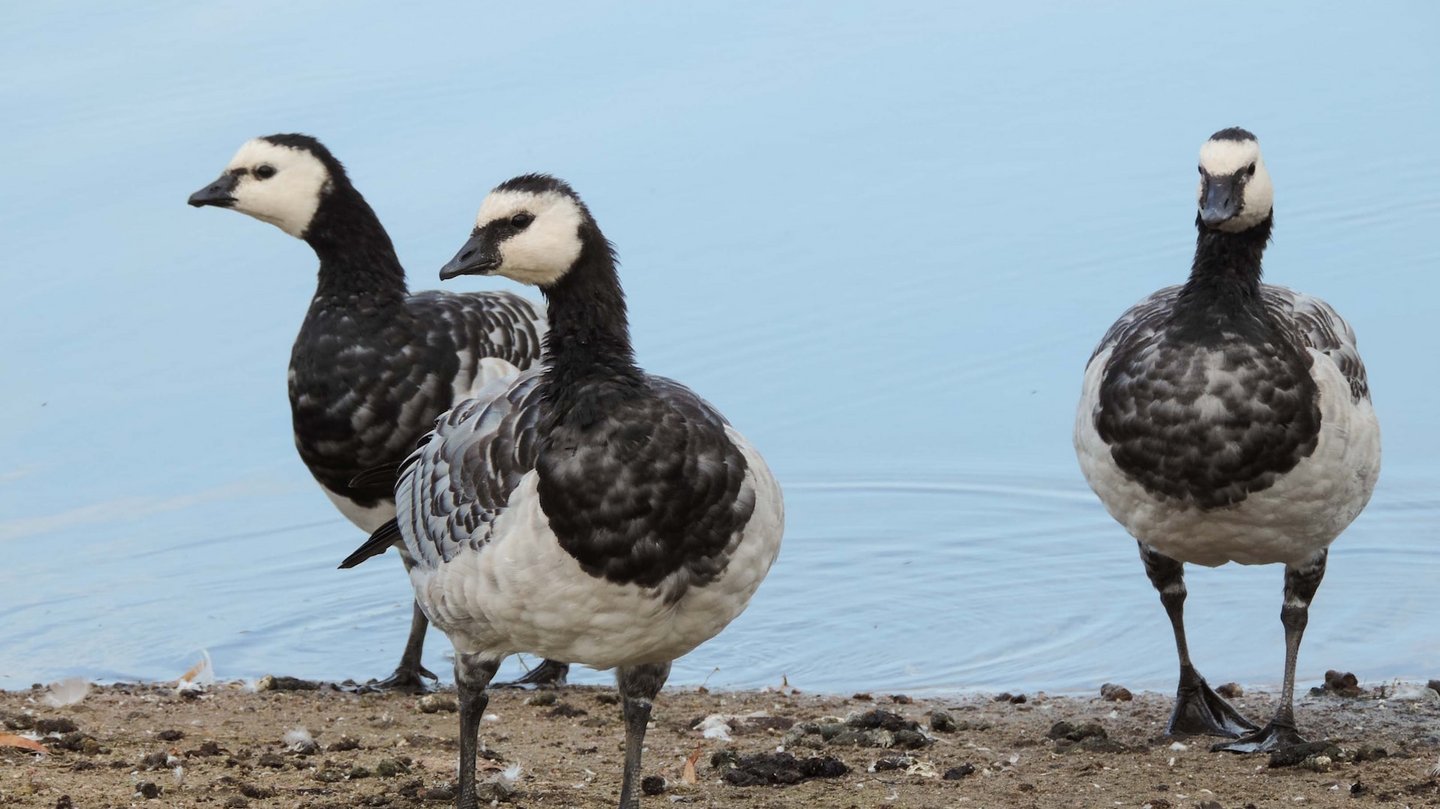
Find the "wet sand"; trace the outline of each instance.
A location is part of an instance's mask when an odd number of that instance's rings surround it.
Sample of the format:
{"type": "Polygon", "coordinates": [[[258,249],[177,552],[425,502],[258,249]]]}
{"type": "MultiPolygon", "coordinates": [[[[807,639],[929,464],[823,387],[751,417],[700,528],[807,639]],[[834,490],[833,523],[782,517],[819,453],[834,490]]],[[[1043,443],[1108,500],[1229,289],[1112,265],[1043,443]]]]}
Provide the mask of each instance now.
{"type": "MultiPolygon", "coordinates": [[[[993,695],[915,699],[899,695],[816,696],[787,688],[747,692],[666,691],[657,702],[644,765],[650,788],[664,790],[642,798],[642,806],[759,807],[821,809],[855,807],[1220,807],[1440,806],[1440,777],[1431,773],[1440,757],[1440,695],[1421,685],[1365,687],[1359,697],[1305,695],[1296,708],[1302,733],[1334,744],[1289,766],[1273,766],[1268,756],[1209,753],[1209,739],[1174,740],[1162,737],[1170,696],[1143,692],[1129,701],[1033,694],[998,700],[993,695]],[[773,755],[782,745],[793,759],[773,755]]],[[[214,684],[198,695],[180,695],[172,685],[96,686],[80,704],[50,708],[42,690],[0,692],[0,733],[39,738],[47,754],[0,746],[0,807],[441,807],[451,804],[457,725],[452,691],[424,697],[320,690],[255,692],[237,684],[214,684]]],[[[491,800],[522,807],[612,807],[617,803],[623,730],[613,690],[575,687],[549,692],[496,691],[482,727],[481,779],[491,800]]],[[[1250,717],[1263,720],[1274,707],[1275,695],[1254,691],[1233,700],[1250,717]]]]}

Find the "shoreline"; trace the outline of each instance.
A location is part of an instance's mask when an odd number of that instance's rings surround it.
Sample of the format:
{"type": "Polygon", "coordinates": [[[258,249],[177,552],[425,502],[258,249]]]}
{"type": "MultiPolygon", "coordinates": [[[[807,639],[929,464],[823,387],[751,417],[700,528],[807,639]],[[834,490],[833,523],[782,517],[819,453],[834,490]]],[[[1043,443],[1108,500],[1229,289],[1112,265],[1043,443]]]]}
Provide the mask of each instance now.
{"type": "MultiPolygon", "coordinates": [[[[800,807],[1140,807],[1353,806],[1388,800],[1396,806],[1440,806],[1440,774],[1430,774],[1440,755],[1440,692],[1408,682],[1398,691],[1390,685],[1296,698],[1301,734],[1332,744],[1298,752],[1295,761],[1209,752],[1210,739],[1173,740],[1162,736],[1171,696],[1145,691],[1120,702],[1093,696],[1036,694],[998,696],[815,695],[790,688],[726,692],[684,687],[661,692],[647,739],[644,773],[661,793],[642,797],[642,806],[800,807]]],[[[0,733],[41,743],[47,753],[0,745],[0,805],[8,807],[355,807],[441,807],[451,804],[457,727],[453,687],[425,696],[365,694],[331,688],[255,691],[229,682],[181,692],[172,684],[94,685],[81,702],[60,708],[46,705],[44,690],[0,691],[0,733]]],[[[618,797],[623,728],[613,688],[575,685],[555,691],[494,690],[482,729],[481,779],[491,800],[521,806],[613,807],[618,797]]],[[[1276,704],[1274,692],[1247,691],[1233,701],[1253,719],[1264,720],[1276,704]]]]}

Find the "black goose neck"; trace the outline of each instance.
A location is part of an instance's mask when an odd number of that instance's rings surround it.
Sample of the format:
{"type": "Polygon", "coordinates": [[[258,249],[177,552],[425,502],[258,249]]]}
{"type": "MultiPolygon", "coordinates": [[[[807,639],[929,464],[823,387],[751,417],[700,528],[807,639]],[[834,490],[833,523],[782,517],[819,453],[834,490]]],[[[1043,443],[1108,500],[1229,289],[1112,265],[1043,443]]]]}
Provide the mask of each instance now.
{"type": "Polygon", "coordinates": [[[592,225],[582,237],[582,251],[575,264],[558,282],[541,289],[548,303],[549,328],[545,341],[546,378],[552,394],[569,388],[576,380],[595,375],[619,378],[639,378],[639,370],[635,365],[628,327],[627,309],[611,246],[592,225]]]}
{"type": "Polygon", "coordinates": [[[1273,221],[1273,214],[1256,226],[1240,232],[1229,232],[1210,229],[1197,219],[1197,245],[1190,275],[1181,295],[1182,301],[1201,302],[1228,302],[1244,304],[1259,302],[1263,253],[1271,236],[1273,221]]]}
{"type": "Polygon", "coordinates": [[[390,238],[373,210],[360,193],[347,181],[335,182],[324,195],[303,238],[314,249],[320,261],[316,300],[368,302],[402,302],[407,293],[404,272],[390,238]]]}

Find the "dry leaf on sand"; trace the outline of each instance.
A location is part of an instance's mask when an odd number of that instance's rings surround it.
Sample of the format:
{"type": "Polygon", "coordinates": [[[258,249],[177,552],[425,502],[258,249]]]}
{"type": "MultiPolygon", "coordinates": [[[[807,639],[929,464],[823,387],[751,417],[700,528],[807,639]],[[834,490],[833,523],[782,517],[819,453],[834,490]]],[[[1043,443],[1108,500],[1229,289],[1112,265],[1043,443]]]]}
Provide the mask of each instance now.
{"type": "Polygon", "coordinates": [[[37,742],[20,736],[6,733],[0,733],[0,747],[11,747],[29,750],[41,753],[48,753],[48,751],[44,746],[37,742]]]}
{"type": "Polygon", "coordinates": [[[698,777],[696,769],[696,765],[703,748],[697,747],[695,751],[687,759],[682,770],[681,781],[687,784],[694,784],[698,783],[698,777]]]}

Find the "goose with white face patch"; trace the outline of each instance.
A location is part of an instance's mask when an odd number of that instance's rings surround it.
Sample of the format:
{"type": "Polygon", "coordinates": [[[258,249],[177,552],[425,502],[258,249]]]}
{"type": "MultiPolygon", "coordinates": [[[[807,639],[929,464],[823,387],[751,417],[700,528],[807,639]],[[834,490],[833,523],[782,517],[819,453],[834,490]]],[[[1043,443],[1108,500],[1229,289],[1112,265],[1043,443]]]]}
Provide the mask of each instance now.
{"type": "Polygon", "coordinates": [[[1173,734],[1207,734],[1235,738],[1213,748],[1235,752],[1265,751],[1301,742],[1292,713],[1295,667],[1309,606],[1324,574],[1329,544],[1357,517],[1368,501],[1379,473],[1380,439],[1365,372],[1351,327],[1325,301],[1261,281],[1261,259],[1273,226],[1273,188],[1255,136],[1234,127],[1216,133],[1201,148],[1197,247],[1187,283],[1158,291],[1129,310],[1105,334],[1087,366],[1075,432],[1075,446],[1084,475],[1109,512],[1138,540],[1142,560],[1173,625],[1180,665],[1177,700],[1166,732],[1173,734]],[[1215,566],[1227,563],[1285,565],[1282,623],[1287,645],[1280,707],[1266,726],[1260,729],[1210,688],[1190,661],[1183,624],[1184,562],[1215,566]]]}
{"type": "Polygon", "coordinates": [[[497,274],[539,286],[549,303],[550,321],[542,370],[525,373],[499,393],[459,405],[440,420],[434,432],[408,460],[397,487],[397,519],[344,562],[353,565],[388,546],[397,532],[415,561],[410,574],[419,604],[455,646],[461,722],[458,807],[474,808],[477,731],[487,701],[486,688],[502,658],[526,650],[556,660],[616,669],[626,729],[621,809],[637,808],[641,751],[652,704],[674,661],[718,633],[744,609],[778,554],[784,525],[781,490],[758,452],[713,407],[679,383],[647,374],[634,363],[624,301],[612,249],[586,207],[568,185],[549,176],[527,175],[501,184],[484,202],[471,238],[440,275],[497,274]]]}
{"type": "MultiPolygon", "coordinates": [[[[370,206],[352,184],[340,162],[315,138],[291,134],[257,138],[244,144],[217,180],[190,197],[190,205],[229,208],[269,223],[308,243],[319,257],[318,287],[293,347],[288,382],[296,447],[304,463],[342,514],[368,534],[394,517],[395,470],[441,414],[494,380],[512,377],[538,361],[545,325],[542,311],[528,300],[506,292],[459,294],[432,291],[410,294],[393,243],[370,206]]],[[[421,656],[427,620],[417,605],[412,612],[411,634],[394,675],[374,685],[409,690],[423,689],[421,656]]],[[[551,663],[532,672],[540,681],[563,682],[566,667],[551,663]]]]}

